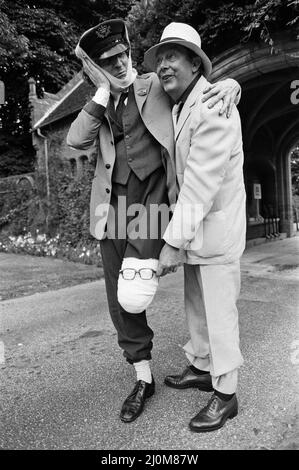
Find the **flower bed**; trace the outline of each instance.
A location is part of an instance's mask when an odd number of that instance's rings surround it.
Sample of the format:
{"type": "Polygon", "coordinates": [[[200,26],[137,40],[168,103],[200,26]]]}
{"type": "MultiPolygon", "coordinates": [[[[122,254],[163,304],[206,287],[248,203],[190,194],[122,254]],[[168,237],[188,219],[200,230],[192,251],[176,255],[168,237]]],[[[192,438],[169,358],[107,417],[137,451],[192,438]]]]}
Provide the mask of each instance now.
{"type": "Polygon", "coordinates": [[[0,236],[0,251],[4,252],[15,253],[30,254],[30,255],[55,257],[60,259],[65,258],[72,261],[88,264],[94,264],[98,266],[102,265],[101,260],[100,247],[99,243],[95,241],[88,244],[77,244],[77,246],[71,246],[70,242],[62,241],[59,234],[52,238],[48,237],[37,230],[35,234],[27,233],[23,235],[15,236],[0,236]]]}

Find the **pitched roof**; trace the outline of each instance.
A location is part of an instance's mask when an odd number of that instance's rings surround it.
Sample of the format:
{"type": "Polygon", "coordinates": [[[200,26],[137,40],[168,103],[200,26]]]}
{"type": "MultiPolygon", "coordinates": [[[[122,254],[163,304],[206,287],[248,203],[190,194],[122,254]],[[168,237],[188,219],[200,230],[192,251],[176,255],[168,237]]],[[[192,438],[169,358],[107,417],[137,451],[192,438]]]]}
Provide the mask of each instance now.
{"type": "Polygon", "coordinates": [[[81,73],[79,73],[74,76],[72,80],[65,85],[56,95],[56,100],[45,112],[37,122],[33,124],[32,129],[33,130],[44,127],[78,111],[83,107],[93,91],[92,86],[87,83],[82,77],[81,73]]]}

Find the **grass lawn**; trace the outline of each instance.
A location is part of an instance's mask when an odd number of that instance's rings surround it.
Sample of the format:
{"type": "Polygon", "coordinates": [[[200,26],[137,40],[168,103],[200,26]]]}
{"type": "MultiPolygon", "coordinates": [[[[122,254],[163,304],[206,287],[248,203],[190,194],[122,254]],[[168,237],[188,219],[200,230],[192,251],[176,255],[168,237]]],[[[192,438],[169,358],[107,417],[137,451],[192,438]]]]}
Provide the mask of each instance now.
{"type": "Polygon", "coordinates": [[[94,265],[89,265],[52,258],[17,254],[0,253],[0,300],[4,300],[33,294],[39,292],[43,292],[97,280],[103,277],[103,269],[94,265]]]}

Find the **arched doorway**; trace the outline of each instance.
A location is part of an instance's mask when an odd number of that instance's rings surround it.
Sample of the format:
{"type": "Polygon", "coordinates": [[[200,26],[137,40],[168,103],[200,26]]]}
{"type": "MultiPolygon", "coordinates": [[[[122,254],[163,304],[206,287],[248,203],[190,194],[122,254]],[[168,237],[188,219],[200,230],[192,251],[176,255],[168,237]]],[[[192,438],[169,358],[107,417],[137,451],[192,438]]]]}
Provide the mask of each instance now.
{"type": "Polygon", "coordinates": [[[293,203],[290,164],[290,152],[299,137],[299,65],[298,42],[284,36],[284,39],[275,38],[275,53],[271,55],[271,48],[265,44],[246,44],[229,50],[215,59],[212,79],[216,80],[229,76],[238,80],[242,86],[242,96],[239,108],[242,121],[244,152],[245,157],[244,172],[247,195],[247,239],[266,237],[269,230],[282,232],[290,236],[294,234],[293,215],[293,203]],[[271,229],[267,225],[267,219],[271,219],[271,229]],[[279,227],[274,225],[279,218],[279,227]]]}

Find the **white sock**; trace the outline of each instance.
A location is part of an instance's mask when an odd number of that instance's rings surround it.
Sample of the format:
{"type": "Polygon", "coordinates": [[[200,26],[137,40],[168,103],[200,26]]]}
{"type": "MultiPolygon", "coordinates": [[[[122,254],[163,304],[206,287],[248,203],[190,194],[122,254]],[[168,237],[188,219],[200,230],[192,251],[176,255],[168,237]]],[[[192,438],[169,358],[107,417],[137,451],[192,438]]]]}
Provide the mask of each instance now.
{"type": "Polygon", "coordinates": [[[142,380],[148,383],[151,383],[152,381],[152,376],[150,366],[150,361],[146,360],[141,360],[141,361],[134,363],[133,364],[137,374],[137,380],[142,380]]]}

